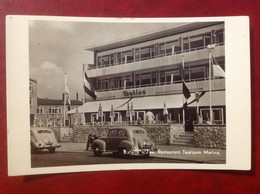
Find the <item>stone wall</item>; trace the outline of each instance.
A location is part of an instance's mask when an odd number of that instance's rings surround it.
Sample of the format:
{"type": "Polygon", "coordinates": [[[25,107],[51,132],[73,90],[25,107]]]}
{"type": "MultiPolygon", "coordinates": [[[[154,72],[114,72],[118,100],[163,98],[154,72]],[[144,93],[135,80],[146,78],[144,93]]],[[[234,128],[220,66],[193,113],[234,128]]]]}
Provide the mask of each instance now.
{"type": "Polygon", "coordinates": [[[111,126],[94,126],[89,125],[85,126],[73,126],[73,142],[80,143],[87,142],[88,137],[90,134],[99,136],[106,136],[108,132],[109,128],[111,128],[111,126]]]}
{"type": "MultiPolygon", "coordinates": [[[[171,139],[170,132],[170,125],[144,125],[140,126],[143,127],[147,132],[148,136],[155,145],[170,145],[170,137],[171,139]]],[[[100,136],[106,136],[108,132],[109,128],[113,127],[115,126],[106,125],[108,126],[93,126],[90,125],[86,126],[74,126],[73,129],[73,142],[87,142],[88,135],[90,134],[100,136]]]]}
{"type": "Polygon", "coordinates": [[[170,132],[170,125],[144,125],[142,126],[146,131],[148,136],[155,145],[170,145],[170,137],[171,139],[170,132]]]}
{"type": "Polygon", "coordinates": [[[194,126],[195,144],[197,147],[210,148],[216,148],[225,149],[226,147],[226,125],[208,125],[202,124],[200,125],[196,125],[194,126]]]}

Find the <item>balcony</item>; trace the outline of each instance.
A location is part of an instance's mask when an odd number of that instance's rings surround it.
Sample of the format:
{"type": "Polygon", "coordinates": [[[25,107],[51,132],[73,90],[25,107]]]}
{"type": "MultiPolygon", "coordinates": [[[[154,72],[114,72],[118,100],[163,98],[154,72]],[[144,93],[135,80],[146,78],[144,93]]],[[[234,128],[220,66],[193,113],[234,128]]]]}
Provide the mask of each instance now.
{"type": "MultiPolygon", "coordinates": [[[[188,49],[190,50],[185,50],[181,53],[182,52],[169,53],[164,55],[160,55],[151,57],[143,58],[140,60],[134,60],[123,63],[113,64],[112,66],[102,67],[103,68],[90,67],[87,72],[89,78],[92,78],[105,76],[109,76],[117,74],[128,73],[136,71],[152,69],[156,69],[164,67],[177,65],[182,63],[182,56],[184,56],[184,60],[185,64],[192,63],[208,62],[208,51],[207,47],[198,47],[200,48],[188,49]]],[[[223,42],[222,44],[218,44],[212,51],[212,53],[215,58],[222,57],[226,54],[225,53],[223,42]]]]}
{"type": "MultiPolygon", "coordinates": [[[[131,95],[136,96],[155,96],[160,95],[181,94],[182,92],[182,83],[178,82],[174,82],[173,84],[168,83],[170,82],[166,82],[164,83],[157,83],[144,85],[127,87],[128,88],[116,88],[112,90],[111,89],[107,90],[97,91],[97,99],[102,100],[118,98],[124,98],[131,97],[131,95]]],[[[189,89],[191,93],[193,93],[197,91],[209,91],[209,80],[205,78],[204,79],[200,79],[192,80],[187,81],[186,84],[189,89]]],[[[211,81],[212,87],[211,86],[212,91],[216,91],[225,90],[225,79],[221,78],[222,79],[214,79],[211,81]]]]}

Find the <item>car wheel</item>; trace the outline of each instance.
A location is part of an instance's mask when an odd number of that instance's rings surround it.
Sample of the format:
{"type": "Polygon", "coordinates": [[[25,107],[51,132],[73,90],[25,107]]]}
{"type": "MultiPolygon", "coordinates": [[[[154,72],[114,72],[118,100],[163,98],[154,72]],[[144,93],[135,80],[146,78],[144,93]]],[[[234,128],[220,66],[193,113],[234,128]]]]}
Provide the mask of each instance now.
{"type": "Polygon", "coordinates": [[[49,152],[52,153],[56,152],[55,151],[55,148],[49,148],[49,152]]]}
{"type": "Polygon", "coordinates": [[[125,148],[120,148],[119,150],[119,154],[121,157],[125,157],[127,153],[127,149],[125,148]]]}
{"type": "Polygon", "coordinates": [[[95,156],[101,156],[102,152],[102,150],[101,152],[98,146],[94,146],[93,151],[95,156]]]}
{"type": "Polygon", "coordinates": [[[149,152],[145,154],[144,157],[147,158],[150,156],[150,152],[149,152]]]}
{"type": "Polygon", "coordinates": [[[31,151],[31,153],[36,154],[34,153],[38,153],[38,149],[37,148],[33,148],[32,146],[31,151]]]}
{"type": "Polygon", "coordinates": [[[119,154],[119,152],[113,152],[113,156],[118,156],[119,154]]]}

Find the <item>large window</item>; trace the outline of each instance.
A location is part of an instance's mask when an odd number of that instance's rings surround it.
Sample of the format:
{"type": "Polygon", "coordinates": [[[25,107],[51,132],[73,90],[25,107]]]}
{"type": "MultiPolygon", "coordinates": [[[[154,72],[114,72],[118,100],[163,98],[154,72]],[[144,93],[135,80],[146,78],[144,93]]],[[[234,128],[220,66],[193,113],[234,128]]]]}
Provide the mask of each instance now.
{"type": "MultiPolygon", "coordinates": [[[[217,124],[224,124],[223,113],[223,108],[212,108],[213,116],[212,120],[217,124]]],[[[203,121],[208,121],[210,117],[210,113],[209,108],[204,108],[206,109],[201,109],[200,111],[200,115],[202,115],[203,121]]]]}
{"type": "Polygon", "coordinates": [[[130,50],[128,51],[122,52],[122,57],[123,63],[128,63],[133,62],[133,60],[132,51],[130,50]]]}
{"type": "Polygon", "coordinates": [[[198,36],[194,36],[190,37],[190,47],[191,51],[193,49],[199,48],[203,48],[204,44],[204,40],[203,35],[196,35],[198,36]]]}
{"type": "Polygon", "coordinates": [[[217,30],[215,35],[216,37],[216,43],[218,44],[219,43],[223,43],[224,41],[224,31],[222,30],[217,30]]]}
{"type": "Polygon", "coordinates": [[[102,79],[98,80],[98,90],[107,90],[108,89],[108,85],[109,81],[108,79],[102,79]]]}
{"type": "Polygon", "coordinates": [[[192,80],[196,79],[205,78],[205,67],[198,67],[196,68],[190,68],[190,79],[192,80]]]}
{"type": "Polygon", "coordinates": [[[145,111],[135,111],[135,117],[134,117],[137,122],[138,120],[139,119],[142,121],[146,120],[145,119],[145,111]]]}
{"type": "Polygon", "coordinates": [[[156,83],[156,72],[154,71],[155,72],[151,72],[145,73],[135,74],[135,86],[145,86],[149,85],[153,83],[156,83]]]}
{"type": "Polygon", "coordinates": [[[179,41],[177,40],[173,40],[175,41],[167,42],[166,45],[166,54],[169,55],[174,54],[175,51],[176,53],[175,48],[176,46],[176,50],[179,46],[179,41]]]}
{"type": "Polygon", "coordinates": [[[148,47],[144,47],[140,49],[141,60],[146,60],[150,58],[150,48],[148,47]]]}

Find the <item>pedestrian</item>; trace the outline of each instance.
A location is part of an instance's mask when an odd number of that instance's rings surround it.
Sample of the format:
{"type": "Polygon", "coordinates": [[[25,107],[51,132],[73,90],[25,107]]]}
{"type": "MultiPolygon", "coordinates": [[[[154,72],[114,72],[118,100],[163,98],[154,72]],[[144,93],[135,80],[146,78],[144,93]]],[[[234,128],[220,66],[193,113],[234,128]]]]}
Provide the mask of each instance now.
{"type": "Polygon", "coordinates": [[[95,137],[91,134],[89,134],[87,143],[86,150],[87,152],[89,150],[89,146],[91,148],[92,147],[92,143],[93,143],[95,137]]]}
{"type": "Polygon", "coordinates": [[[146,114],[146,119],[149,125],[150,124],[154,124],[154,118],[155,118],[153,113],[150,111],[149,110],[146,114]]]}
{"type": "Polygon", "coordinates": [[[141,118],[139,116],[138,119],[137,124],[140,125],[141,123],[141,118]]]}

